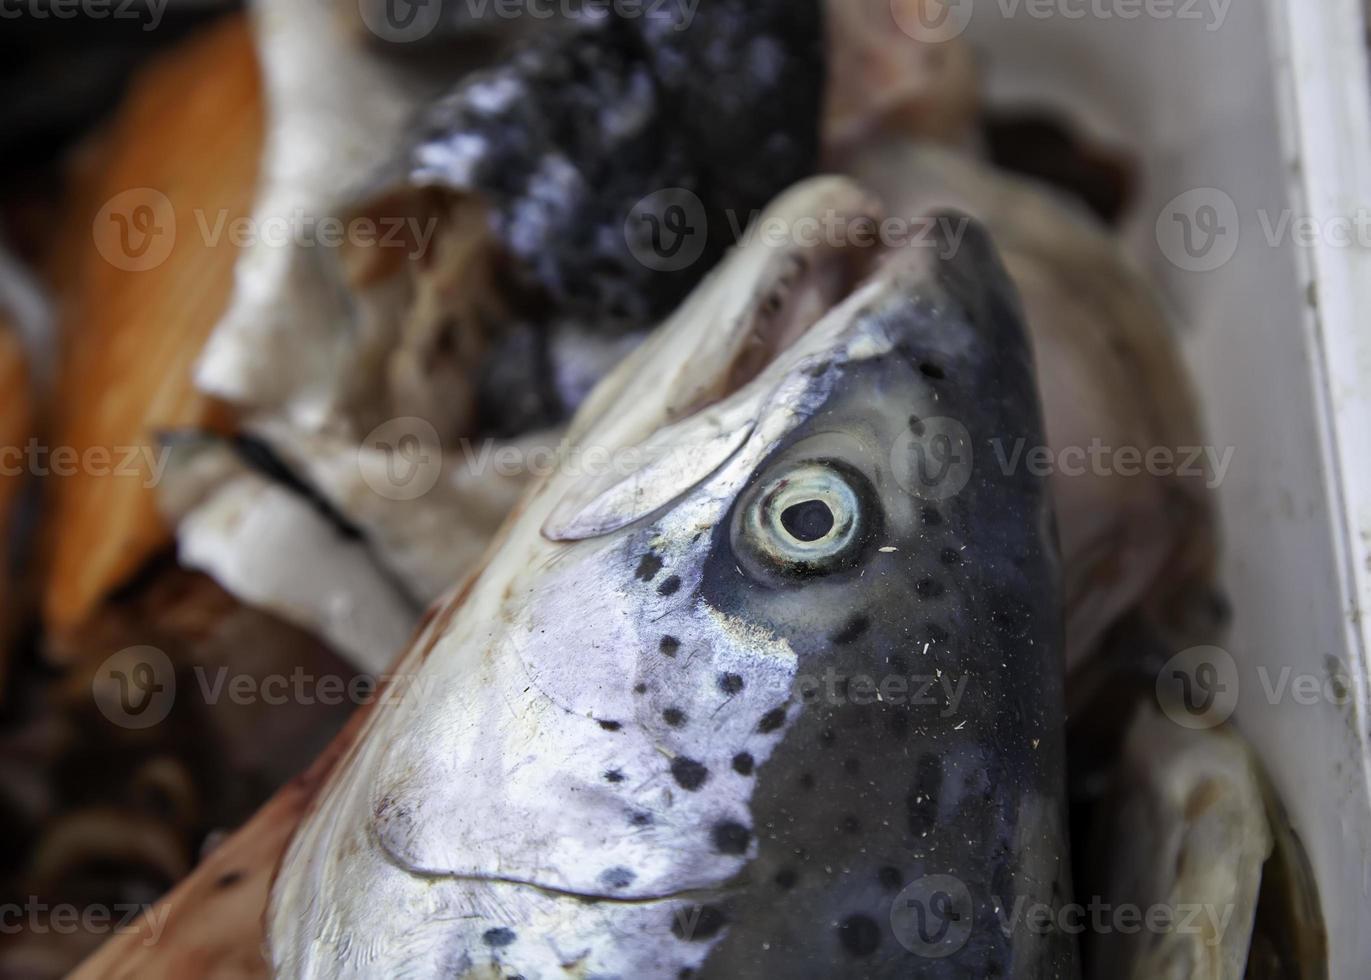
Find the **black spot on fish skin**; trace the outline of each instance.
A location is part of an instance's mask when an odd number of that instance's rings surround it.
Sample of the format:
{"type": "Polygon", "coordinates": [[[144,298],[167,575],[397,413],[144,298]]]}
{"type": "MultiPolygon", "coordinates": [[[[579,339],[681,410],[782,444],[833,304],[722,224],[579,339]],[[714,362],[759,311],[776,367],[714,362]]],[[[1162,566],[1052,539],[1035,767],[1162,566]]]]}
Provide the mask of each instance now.
{"type": "Polygon", "coordinates": [[[1032,612],[1019,600],[1005,596],[997,596],[990,615],[992,627],[999,633],[1005,636],[1017,639],[1025,636],[1032,621],[1032,612]]]}
{"type": "Polygon", "coordinates": [[[686,719],[686,715],[681,709],[674,707],[666,708],[662,713],[662,718],[670,727],[679,727],[685,723],[686,719]]]}
{"type": "Polygon", "coordinates": [[[752,755],[746,752],[740,752],[733,757],[732,764],[733,769],[738,773],[745,776],[749,776],[753,773],[755,764],[752,755]]]}
{"type": "Polygon", "coordinates": [[[844,626],[830,637],[832,643],[839,645],[844,645],[852,642],[859,638],[866,632],[870,625],[870,618],[864,613],[857,613],[850,617],[844,626]]]}
{"type": "Polygon", "coordinates": [[[875,921],[866,915],[857,914],[848,917],[839,927],[839,938],[844,949],[853,957],[867,957],[874,953],[880,944],[880,931],[875,921]]]}
{"type": "Polygon", "coordinates": [[[878,880],[882,888],[888,891],[897,891],[903,886],[904,880],[903,874],[899,869],[892,866],[884,866],[878,870],[878,880]]]}
{"type": "Polygon", "coordinates": [[[630,818],[630,822],[633,826],[642,827],[651,826],[654,822],[652,815],[645,812],[639,811],[631,814],[630,818]]]}
{"type": "Polygon", "coordinates": [[[798,880],[798,875],[792,868],[782,868],[776,874],[773,879],[776,885],[782,889],[788,891],[794,888],[798,880]]]}
{"type": "Polygon", "coordinates": [[[714,906],[702,906],[693,909],[679,910],[672,915],[671,931],[679,939],[686,941],[697,941],[713,938],[727,923],[727,918],[723,912],[714,906]]]}
{"type": "Polygon", "coordinates": [[[934,579],[923,579],[916,584],[915,590],[918,595],[923,598],[935,598],[943,595],[945,588],[942,583],[934,579]]]}
{"type": "Polygon", "coordinates": [[[517,937],[513,930],[502,927],[489,929],[483,933],[483,940],[487,945],[498,948],[507,946],[513,943],[517,937]]]}
{"type": "Polygon", "coordinates": [[[1206,604],[1211,617],[1216,625],[1226,625],[1231,621],[1233,613],[1231,603],[1223,593],[1215,590],[1208,595],[1206,604]]]}
{"type": "Polygon", "coordinates": [[[673,636],[669,635],[663,635],[659,643],[659,651],[666,656],[671,657],[676,656],[680,646],[679,640],[673,636]]]}
{"type": "Polygon", "coordinates": [[[733,695],[738,693],[744,689],[744,681],[742,677],[735,673],[722,673],[718,679],[718,685],[720,690],[727,695],[733,695]]]}
{"type": "Polygon", "coordinates": [[[751,840],[751,831],[743,825],[735,821],[723,821],[714,826],[712,836],[715,848],[721,853],[732,855],[741,855],[746,853],[751,840]]]}
{"type": "Polygon", "coordinates": [[[635,694],[642,694],[646,693],[647,689],[647,685],[644,683],[637,683],[633,689],[635,694]]]}
{"type": "Polygon", "coordinates": [[[601,720],[598,723],[602,729],[612,732],[619,731],[622,727],[621,722],[606,720],[601,720]]]}
{"type": "Polygon", "coordinates": [[[708,777],[708,769],[702,763],[684,756],[679,756],[671,763],[671,772],[678,785],[689,791],[696,791],[702,786],[708,777]]]}
{"type": "Polygon", "coordinates": [[[610,783],[619,783],[623,782],[625,777],[621,771],[617,769],[612,769],[607,771],[603,774],[603,778],[610,783]]]}
{"type": "Polygon", "coordinates": [[[757,731],[762,734],[767,734],[773,732],[784,725],[786,717],[786,708],[776,708],[764,715],[757,724],[757,731]]]}
{"type": "Polygon", "coordinates": [[[681,580],[679,576],[673,575],[667,578],[659,585],[657,590],[660,595],[665,597],[675,594],[679,589],[681,585],[681,580]]]}
{"type": "Polygon", "coordinates": [[[650,552],[642,557],[635,572],[635,577],[639,580],[646,582],[650,581],[661,569],[663,565],[662,559],[654,553],[650,552]]]}
{"type": "Polygon", "coordinates": [[[622,889],[631,885],[636,878],[636,874],[628,868],[620,867],[615,867],[602,872],[600,876],[600,881],[610,888],[617,889],[622,889]]]}

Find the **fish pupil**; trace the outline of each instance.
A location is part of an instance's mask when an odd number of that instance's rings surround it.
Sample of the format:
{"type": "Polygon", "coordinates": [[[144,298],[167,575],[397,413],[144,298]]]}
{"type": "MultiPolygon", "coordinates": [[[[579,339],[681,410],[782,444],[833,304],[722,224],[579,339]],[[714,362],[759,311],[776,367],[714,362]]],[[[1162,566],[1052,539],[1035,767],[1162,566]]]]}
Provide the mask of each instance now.
{"type": "Polygon", "coordinates": [[[788,507],[780,515],[781,524],[790,535],[799,541],[810,542],[820,540],[831,531],[835,523],[835,518],[829,505],[820,500],[806,500],[788,507]]]}

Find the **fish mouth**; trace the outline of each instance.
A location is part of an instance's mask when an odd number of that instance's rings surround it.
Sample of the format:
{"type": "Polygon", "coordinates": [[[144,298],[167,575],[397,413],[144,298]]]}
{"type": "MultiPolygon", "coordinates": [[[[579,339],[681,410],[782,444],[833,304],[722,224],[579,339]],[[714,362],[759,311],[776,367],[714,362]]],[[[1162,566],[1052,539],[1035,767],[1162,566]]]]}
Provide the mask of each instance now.
{"type": "Polygon", "coordinates": [[[830,311],[859,288],[862,283],[875,275],[884,251],[876,246],[858,246],[849,243],[785,251],[768,269],[758,287],[751,315],[740,322],[736,353],[722,376],[718,396],[724,398],[742,389],[796,343],[830,311]]]}
{"type": "Polygon", "coordinates": [[[629,403],[646,430],[685,418],[735,395],[770,367],[834,309],[876,273],[890,250],[876,242],[870,230],[886,216],[883,205],[872,195],[849,178],[831,176],[810,178],[780,195],[744,232],[739,242],[675,312],[601,383],[579,410],[569,434],[573,440],[602,427],[629,403]],[[840,234],[806,235],[804,231],[819,225],[843,230],[840,234]],[[846,233],[865,226],[864,235],[846,233]]]}
{"type": "Polygon", "coordinates": [[[628,907],[648,907],[678,903],[703,904],[721,901],[737,893],[740,888],[723,885],[715,887],[698,887],[627,896],[611,894],[607,891],[572,889],[540,880],[536,877],[477,872],[435,872],[416,867],[390,847],[383,835],[378,834],[374,826],[368,829],[373,845],[389,864],[405,874],[417,878],[462,885],[529,889],[549,898],[628,907]]]}
{"type": "Polygon", "coordinates": [[[739,889],[713,888],[697,888],[653,894],[628,896],[615,896],[605,892],[568,889],[521,877],[484,874],[425,874],[395,862],[394,855],[387,852],[388,860],[410,875],[462,885],[477,885],[529,889],[550,898],[572,900],[583,903],[598,903],[627,907],[649,907],[682,903],[691,904],[703,904],[716,903],[737,893],[739,889]]]}
{"type": "MultiPolygon", "coordinates": [[[[875,242],[859,243],[849,234],[835,240],[810,243],[795,241],[777,248],[759,273],[748,310],[726,327],[733,348],[731,358],[721,366],[712,401],[722,400],[744,388],[797,343],[831,311],[870,280],[878,276],[892,252],[888,246],[875,242]]],[[[790,201],[784,198],[777,206],[782,229],[788,223],[796,238],[802,221],[818,219],[834,227],[851,228],[879,222],[886,214],[880,202],[853,183],[819,180],[816,186],[797,188],[795,204],[810,213],[796,217],[790,214],[790,201]],[[808,195],[807,208],[800,202],[808,195]]],[[[712,402],[703,402],[691,407],[697,410],[712,402]]]]}

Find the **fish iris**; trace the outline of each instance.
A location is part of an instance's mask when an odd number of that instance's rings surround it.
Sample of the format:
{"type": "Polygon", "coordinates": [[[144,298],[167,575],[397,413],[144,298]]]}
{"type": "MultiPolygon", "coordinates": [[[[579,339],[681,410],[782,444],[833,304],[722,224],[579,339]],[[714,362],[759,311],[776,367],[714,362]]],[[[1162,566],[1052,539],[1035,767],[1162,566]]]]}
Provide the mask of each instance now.
{"type": "Polygon", "coordinates": [[[761,569],[810,574],[830,571],[848,563],[858,553],[868,519],[864,512],[869,506],[869,496],[863,492],[864,483],[857,474],[835,464],[805,461],[761,483],[748,500],[735,527],[735,547],[761,569]]]}

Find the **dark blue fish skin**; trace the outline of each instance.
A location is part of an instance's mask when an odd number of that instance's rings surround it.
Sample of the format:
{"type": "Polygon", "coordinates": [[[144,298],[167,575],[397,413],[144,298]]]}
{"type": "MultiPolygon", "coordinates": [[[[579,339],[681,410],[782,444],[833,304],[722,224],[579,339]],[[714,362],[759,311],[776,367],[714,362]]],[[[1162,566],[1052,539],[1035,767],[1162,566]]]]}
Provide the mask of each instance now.
{"type": "Polygon", "coordinates": [[[860,556],[846,567],[826,575],[758,577],[747,571],[729,520],[716,529],[700,597],[721,611],[784,636],[798,656],[801,685],[783,709],[788,731],[770,759],[756,770],[752,815],[758,851],[728,899],[709,910],[727,922],[727,932],[698,972],[704,978],[796,977],[1073,978],[1077,971],[1072,937],[1008,924],[1016,911],[1069,901],[1064,779],[1061,611],[1057,552],[1046,482],[1023,467],[1007,473],[988,445],[993,438],[1044,444],[1031,352],[1015,295],[986,237],[974,226],[921,280],[865,315],[880,318],[897,347],[887,355],[827,368],[841,373],[827,402],[759,467],[754,482],[806,460],[833,463],[856,473],[872,519],[860,556]],[[923,445],[902,436],[937,426],[942,418],[955,418],[970,433],[973,451],[967,485],[942,499],[912,493],[896,475],[911,462],[889,448],[923,445]],[[969,909],[935,886],[945,880],[946,875],[965,886],[969,909]]]}
{"type": "MultiPolygon", "coordinates": [[[[489,208],[493,233],[510,257],[505,273],[519,289],[523,309],[530,317],[575,320],[598,334],[645,330],[673,309],[734,242],[735,229],[786,187],[815,171],[825,79],[823,6],[818,0],[667,0],[641,4],[642,13],[581,17],[570,28],[538,35],[499,65],[472,74],[422,112],[404,158],[408,183],[479,194],[489,208]],[[658,254],[653,225],[701,244],[698,259],[667,268],[644,263],[641,256],[658,254]],[[699,205],[678,213],[675,196],[653,197],[672,188],[687,191],[699,205]]],[[[663,239],[660,258],[670,259],[678,242],[663,239]]]]}

